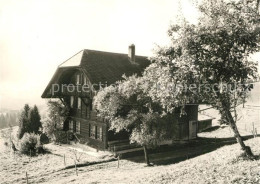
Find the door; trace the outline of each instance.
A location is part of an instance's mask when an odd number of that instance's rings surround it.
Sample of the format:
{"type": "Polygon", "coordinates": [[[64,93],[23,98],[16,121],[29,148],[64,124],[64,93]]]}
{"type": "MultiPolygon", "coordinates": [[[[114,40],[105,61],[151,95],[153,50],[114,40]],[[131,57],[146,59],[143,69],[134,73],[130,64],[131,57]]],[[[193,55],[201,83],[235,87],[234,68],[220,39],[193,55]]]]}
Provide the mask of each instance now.
{"type": "Polygon", "coordinates": [[[189,121],[189,139],[195,139],[197,136],[197,121],[189,121]]]}

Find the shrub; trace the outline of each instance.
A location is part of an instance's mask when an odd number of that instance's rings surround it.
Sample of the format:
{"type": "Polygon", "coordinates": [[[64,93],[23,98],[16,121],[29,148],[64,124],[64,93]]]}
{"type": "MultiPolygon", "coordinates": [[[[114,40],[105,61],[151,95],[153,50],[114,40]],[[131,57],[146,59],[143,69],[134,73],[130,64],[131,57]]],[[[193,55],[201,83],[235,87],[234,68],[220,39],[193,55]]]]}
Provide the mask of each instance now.
{"type": "Polygon", "coordinates": [[[67,144],[68,142],[68,136],[66,131],[61,130],[57,130],[54,132],[55,138],[54,142],[63,144],[67,144]]]}
{"type": "Polygon", "coordinates": [[[45,118],[43,121],[43,134],[47,136],[49,142],[50,141],[57,143],[62,143],[66,144],[67,142],[67,133],[61,129],[55,128],[55,124],[54,121],[53,121],[49,118],[45,118]]]}
{"type": "Polygon", "coordinates": [[[43,144],[37,144],[36,147],[36,153],[38,154],[42,154],[46,153],[46,151],[43,146],[43,144]]]}
{"type": "Polygon", "coordinates": [[[40,135],[40,140],[41,144],[48,144],[49,143],[49,139],[47,135],[43,133],[40,135]]]}
{"type": "Polygon", "coordinates": [[[42,123],[43,131],[44,134],[48,136],[47,137],[51,140],[55,139],[54,138],[55,127],[55,123],[48,117],[44,119],[43,119],[42,123]]]}
{"type": "Polygon", "coordinates": [[[36,150],[43,146],[42,145],[40,142],[40,135],[33,133],[25,133],[22,138],[20,144],[20,151],[22,154],[31,155],[36,155],[36,150]]]}

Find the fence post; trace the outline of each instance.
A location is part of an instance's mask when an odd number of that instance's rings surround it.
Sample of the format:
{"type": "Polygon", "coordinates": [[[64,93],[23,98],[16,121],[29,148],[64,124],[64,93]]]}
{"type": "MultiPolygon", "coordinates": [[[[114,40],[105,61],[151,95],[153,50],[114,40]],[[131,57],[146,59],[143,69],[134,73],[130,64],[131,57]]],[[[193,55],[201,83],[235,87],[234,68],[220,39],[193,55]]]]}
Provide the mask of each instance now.
{"type": "Polygon", "coordinates": [[[254,138],[256,137],[254,125],[254,122],[252,122],[252,134],[254,138]]]}
{"type": "Polygon", "coordinates": [[[29,184],[28,179],[28,175],[26,171],[26,183],[29,184]]]}
{"type": "Polygon", "coordinates": [[[66,166],[65,153],[64,155],[64,166],[66,166]]]}
{"type": "Polygon", "coordinates": [[[74,160],[75,166],[76,175],[78,176],[77,167],[76,160],[74,160]]]}
{"type": "Polygon", "coordinates": [[[120,158],[120,153],[118,156],[118,163],[117,168],[119,168],[120,158]]]}

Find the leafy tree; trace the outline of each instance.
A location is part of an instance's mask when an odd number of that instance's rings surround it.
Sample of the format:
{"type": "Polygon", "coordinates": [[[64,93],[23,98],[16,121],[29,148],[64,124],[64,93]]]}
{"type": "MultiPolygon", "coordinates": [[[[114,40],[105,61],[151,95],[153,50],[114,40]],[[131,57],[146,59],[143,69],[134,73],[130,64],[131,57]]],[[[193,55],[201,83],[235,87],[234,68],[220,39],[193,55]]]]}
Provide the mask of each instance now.
{"type": "Polygon", "coordinates": [[[29,114],[30,108],[28,104],[25,104],[23,111],[22,111],[19,119],[19,123],[18,138],[21,139],[23,137],[24,133],[28,131],[29,123],[29,114]]]}
{"type": "Polygon", "coordinates": [[[100,91],[98,93],[95,97],[94,102],[94,106],[98,112],[98,116],[105,117],[109,121],[111,130],[115,130],[117,132],[124,130],[131,132],[130,141],[138,144],[143,146],[144,150],[145,158],[147,165],[150,165],[149,158],[147,151],[147,147],[152,147],[157,145],[163,140],[170,137],[169,131],[172,133],[173,128],[169,121],[165,118],[160,118],[163,112],[161,108],[158,103],[154,103],[151,99],[147,94],[143,92],[146,87],[143,83],[145,79],[140,77],[134,76],[128,77],[130,78],[124,77],[123,81],[118,82],[117,85],[107,87],[100,91]]]}
{"type": "Polygon", "coordinates": [[[69,113],[69,107],[63,104],[59,101],[48,101],[48,117],[46,117],[43,121],[43,133],[44,133],[50,138],[54,138],[52,139],[56,140],[58,139],[57,134],[60,130],[63,130],[63,124],[67,117],[69,113]]]}
{"type": "Polygon", "coordinates": [[[29,122],[28,133],[32,133],[33,132],[37,134],[39,132],[39,128],[42,127],[41,122],[41,117],[39,113],[38,109],[36,105],[34,105],[34,107],[30,110],[29,115],[29,122]]]}
{"type": "Polygon", "coordinates": [[[192,103],[200,101],[205,101],[220,111],[221,115],[228,123],[233,131],[237,141],[246,155],[250,158],[254,158],[250,148],[244,144],[236,125],[236,114],[235,107],[240,103],[247,92],[243,86],[237,84],[244,84],[250,79],[257,77],[256,72],[257,70],[256,63],[250,60],[250,55],[259,51],[259,30],[260,17],[253,5],[238,1],[211,0],[207,1],[203,0],[197,7],[200,12],[200,16],[197,24],[191,24],[184,19],[179,23],[171,25],[168,31],[171,42],[170,46],[163,48],[159,48],[155,56],[150,59],[154,62],[147,69],[144,74],[149,81],[156,84],[156,88],[152,87],[147,88],[147,92],[154,101],[159,103],[169,111],[177,107],[183,107],[188,103],[192,103]]]}

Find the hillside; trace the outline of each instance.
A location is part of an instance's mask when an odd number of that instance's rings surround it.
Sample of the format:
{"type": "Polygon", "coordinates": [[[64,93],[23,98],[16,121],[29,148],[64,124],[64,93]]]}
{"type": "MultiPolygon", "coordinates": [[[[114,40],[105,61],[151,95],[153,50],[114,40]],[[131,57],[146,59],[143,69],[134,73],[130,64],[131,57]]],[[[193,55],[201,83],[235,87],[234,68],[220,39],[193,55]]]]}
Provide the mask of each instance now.
{"type": "Polygon", "coordinates": [[[260,82],[256,82],[255,84],[254,82],[254,86],[253,89],[249,92],[249,96],[247,100],[247,103],[245,103],[249,106],[259,106],[260,108],[260,82]]]}
{"type": "MultiPolygon", "coordinates": [[[[152,167],[146,167],[144,163],[139,163],[128,160],[120,160],[120,168],[117,168],[117,161],[114,161],[87,166],[78,168],[78,175],[77,177],[73,166],[69,169],[64,169],[63,157],[58,154],[49,154],[31,158],[23,156],[14,156],[9,154],[7,150],[3,152],[1,148],[0,161],[0,170],[1,174],[0,179],[1,183],[26,183],[25,174],[27,171],[29,178],[29,182],[32,183],[82,183],[260,183],[260,160],[253,161],[249,161],[239,158],[240,152],[238,145],[233,145],[225,146],[216,150],[194,158],[184,160],[184,161],[175,164],[163,165],[155,165],[152,167]]],[[[253,151],[256,155],[260,155],[260,137],[246,141],[246,144],[250,145],[253,151]]],[[[63,149],[56,145],[56,153],[63,149]]]]}
{"type": "MultiPolygon", "coordinates": [[[[251,93],[252,97],[246,104],[244,109],[242,106],[238,106],[239,121],[237,122],[238,128],[241,134],[246,139],[245,143],[251,147],[253,152],[259,158],[253,161],[244,160],[241,156],[241,149],[236,143],[232,132],[228,126],[218,126],[218,120],[220,117],[215,109],[208,109],[202,113],[214,117],[215,117],[212,129],[198,134],[199,138],[186,144],[181,145],[174,147],[170,150],[163,152],[150,154],[150,158],[154,166],[148,168],[144,163],[143,156],[136,156],[132,158],[120,160],[119,166],[111,154],[88,148],[83,148],[71,145],[60,145],[49,144],[45,146],[50,152],[49,154],[41,155],[37,157],[31,157],[10,153],[10,150],[4,146],[4,140],[0,138],[0,183],[6,184],[13,183],[26,183],[26,171],[28,174],[29,183],[53,183],[57,184],[68,183],[149,183],[197,183],[260,183],[260,139],[259,135],[260,129],[260,107],[257,100],[259,96],[256,96],[260,88],[256,86],[251,93]],[[81,158],[78,164],[78,177],[76,174],[74,166],[75,154],[78,158],[81,154],[81,158]],[[254,126],[258,131],[258,138],[252,138],[252,130],[254,126]],[[64,155],[66,155],[66,164],[64,164],[64,155]]],[[[208,107],[201,107],[202,109],[208,107]]]]}
{"type": "Polygon", "coordinates": [[[0,129],[6,128],[10,126],[16,126],[18,125],[18,121],[20,113],[20,111],[16,110],[1,109],[0,112],[0,129]]]}
{"type": "MultiPolygon", "coordinates": [[[[206,183],[260,183],[260,160],[251,161],[245,160],[239,157],[241,153],[239,146],[236,143],[230,128],[226,126],[222,126],[209,131],[200,133],[198,139],[184,146],[167,152],[150,154],[151,162],[156,164],[152,167],[147,167],[143,162],[143,156],[139,156],[129,159],[124,159],[120,160],[120,165],[117,169],[118,161],[113,161],[113,157],[105,152],[97,152],[93,148],[86,151],[77,148],[77,153],[71,145],[62,145],[62,146],[51,144],[45,145],[51,153],[31,158],[27,156],[10,154],[10,150],[3,145],[3,139],[0,139],[0,183],[8,184],[9,183],[26,183],[25,173],[28,172],[28,177],[30,183],[110,183],[206,183]],[[74,165],[75,153],[78,157],[82,152],[84,152],[78,165],[78,176],[76,176],[74,165]],[[64,164],[64,154],[66,154],[66,167],[64,164]]],[[[245,143],[251,147],[254,154],[260,157],[260,137],[252,138],[250,128],[251,122],[258,119],[260,109],[253,109],[241,108],[241,111],[245,116],[238,125],[241,133],[247,140],[245,143]],[[248,123],[248,131],[244,130],[245,123],[248,123]]],[[[255,125],[259,127],[259,121],[255,125]]]]}
{"type": "MultiPolygon", "coordinates": [[[[231,146],[226,146],[213,152],[191,159],[176,164],[166,165],[161,165],[150,167],[145,167],[145,165],[132,162],[125,160],[120,163],[120,169],[116,167],[116,162],[112,162],[107,164],[101,164],[89,167],[85,167],[80,170],[79,176],[75,176],[73,172],[64,171],[53,175],[57,177],[50,177],[49,183],[251,183],[260,183],[260,161],[248,161],[237,159],[240,153],[239,149],[237,145],[233,145],[231,146]]],[[[259,143],[260,139],[258,139],[247,141],[248,145],[252,146],[255,153],[260,154],[260,145],[259,143]]]]}

